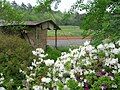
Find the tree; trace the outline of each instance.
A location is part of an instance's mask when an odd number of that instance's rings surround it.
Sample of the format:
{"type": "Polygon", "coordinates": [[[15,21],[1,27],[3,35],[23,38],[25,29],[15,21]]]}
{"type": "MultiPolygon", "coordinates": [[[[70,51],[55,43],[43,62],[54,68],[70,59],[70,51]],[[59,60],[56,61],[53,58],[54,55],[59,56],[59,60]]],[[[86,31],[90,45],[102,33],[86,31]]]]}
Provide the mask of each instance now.
{"type": "Polygon", "coordinates": [[[0,19],[3,20],[7,21],[5,22],[7,23],[14,22],[12,21],[17,21],[21,22],[23,20],[24,14],[25,13],[22,13],[17,9],[13,7],[12,6],[8,1],[4,0],[2,1],[0,1],[0,5],[1,3],[0,8],[0,13],[1,11],[0,15],[0,19]]]}
{"type": "Polygon", "coordinates": [[[84,20],[82,24],[82,28],[84,29],[84,33],[82,33],[86,36],[91,35],[92,37],[93,42],[96,44],[97,44],[101,42],[105,39],[109,39],[114,41],[118,39],[120,39],[120,0],[95,0],[90,2],[86,4],[83,4],[83,0],[80,0],[80,2],[77,2],[73,9],[80,8],[78,9],[82,8],[82,10],[86,10],[87,12],[87,13],[84,18],[84,20]]]}

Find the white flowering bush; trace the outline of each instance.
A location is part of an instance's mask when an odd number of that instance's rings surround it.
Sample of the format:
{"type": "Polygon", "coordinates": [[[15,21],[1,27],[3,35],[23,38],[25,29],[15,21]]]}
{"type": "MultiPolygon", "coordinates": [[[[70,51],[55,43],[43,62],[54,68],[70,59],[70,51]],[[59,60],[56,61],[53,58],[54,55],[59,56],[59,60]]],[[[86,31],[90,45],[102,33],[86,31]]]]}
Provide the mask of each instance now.
{"type": "Polygon", "coordinates": [[[35,90],[100,90],[115,89],[119,90],[120,88],[120,41],[113,43],[114,42],[107,43],[103,43],[95,47],[91,45],[89,41],[86,41],[83,46],[81,46],[77,49],[69,50],[69,53],[63,52],[60,57],[59,56],[56,62],[53,60],[47,59],[46,61],[45,57],[48,56],[44,54],[44,50],[43,50],[39,48],[35,50],[37,51],[33,51],[33,54],[39,58],[35,59],[34,59],[30,66],[28,67],[29,71],[27,72],[20,70],[20,72],[24,73],[26,76],[26,80],[28,84],[29,82],[29,87],[30,87],[35,90]]]}

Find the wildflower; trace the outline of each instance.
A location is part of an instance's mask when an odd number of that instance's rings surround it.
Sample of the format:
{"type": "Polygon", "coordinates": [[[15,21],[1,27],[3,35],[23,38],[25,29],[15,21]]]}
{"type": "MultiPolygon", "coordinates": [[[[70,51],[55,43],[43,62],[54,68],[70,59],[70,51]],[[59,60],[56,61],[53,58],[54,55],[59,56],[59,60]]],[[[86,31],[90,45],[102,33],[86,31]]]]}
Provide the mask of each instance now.
{"type": "Polygon", "coordinates": [[[108,47],[111,48],[115,48],[115,44],[113,43],[109,43],[108,47]]]}
{"type": "Polygon", "coordinates": [[[113,70],[112,71],[113,74],[117,73],[117,71],[113,70]]]}
{"type": "Polygon", "coordinates": [[[110,64],[111,65],[118,63],[118,58],[114,59],[114,58],[109,62],[110,64]]]}
{"type": "Polygon", "coordinates": [[[95,60],[98,59],[98,56],[93,56],[93,60],[94,58],[95,60]]]}
{"type": "Polygon", "coordinates": [[[37,56],[39,54],[35,51],[32,51],[33,55],[37,56]]]}
{"type": "Polygon", "coordinates": [[[36,52],[43,53],[44,53],[44,50],[42,48],[38,48],[37,47],[36,52]]]}
{"type": "Polygon", "coordinates": [[[7,90],[3,87],[0,87],[0,90],[7,90]]]}
{"type": "Polygon", "coordinates": [[[120,40],[115,43],[118,44],[120,47],[120,40]]]}
{"type": "Polygon", "coordinates": [[[120,53],[120,50],[116,48],[111,51],[111,52],[115,54],[116,54],[120,53]]]}
{"type": "Polygon", "coordinates": [[[34,88],[32,89],[37,90],[42,90],[43,87],[41,86],[36,85],[32,87],[34,88]]]}
{"type": "Polygon", "coordinates": [[[57,78],[53,78],[53,79],[56,83],[59,79],[57,78]]]}
{"type": "Polygon", "coordinates": [[[86,46],[90,44],[90,41],[85,41],[84,46],[86,46]]]}
{"type": "Polygon", "coordinates": [[[54,64],[54,60],[51,60],[49,59],[44,61],[46,65],[46,66],[50,66],[54,64]]]}
{"type": "Polygon", "coordinates": [[[63,77],[63,74],[61,73],[58,74],[59,77],[63,77]]]}
{"type": "Polygon", "coordinates": [[[33,67],[31,66],[27,68],[31,69],[29,70],[33,70],[33,67]]]}
{"type": "Polygon", "coordinates": [[[68,85],[64,85],[64,90],[71,90],[66,86],[68,85]]]}
{"type": "Polygon", "coordinates": [[[113,88],[117,88],[117,85],[112,85],[113,88]]]}
{"type": "Polygon", "coordinates": [[[95,48],[91,45],[87,45],[89,46],[86,46],[86,51],[91,52],[93,52],[91,51],[95,48]]]}
{"type": "Polygon", "coordinates": [[[35,62],[32,62],[32,66],[36,67],[37,66],[35,62]]]}
{"type": "Polygon", "coordinates": [[[97,46],[97,49],[102,50],[106,49],[105,48],[103,44],[101,44],[97,46]]]}
{"type": "Polygon", "coordinates": [[[44,77],[40,80],[44,83],[48,83],[51,82],[51,78],[46,78],[44,77]]]}

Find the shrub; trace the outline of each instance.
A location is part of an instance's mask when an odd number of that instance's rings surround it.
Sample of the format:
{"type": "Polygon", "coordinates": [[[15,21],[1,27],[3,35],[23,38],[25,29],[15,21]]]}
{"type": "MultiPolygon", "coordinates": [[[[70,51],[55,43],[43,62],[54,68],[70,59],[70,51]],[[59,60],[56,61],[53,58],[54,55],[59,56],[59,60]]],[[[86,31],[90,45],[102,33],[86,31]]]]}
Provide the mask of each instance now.
{"type": "Polygon", "coordinates": [[[119,59],[120,53],[120,41],[114,43],[113,42],[105,43],[105,42],[101,44],[96,47],[90,45],[90,42],[86,42],[85,41],[84,46],[81,46],[77,49],[70,50],[72,49],[70,49],[68,53],[64,52],[62,52],[60,57],[57,58],[57,61],[46,59],[44,58],[48,55],[47,54],[45,55],[43,50],[38,48],[35,52],[34,50],[33,53],[34,55],[39,57],[39,59],[35,59],[29,67],[29,72],[31,73],[26,74],[25,72],[21,70],[27,76],[26,79],[29,84],[31,84],[31,90],[32,88],[35,90],[54,90],[52,89],[59,90],[84,90],[82,89],[89,90],[108,90],[119,89],[120,87],[120,83],[119,85],[120,79],[119,80],[120,72],[120,57],[119,59]]]}
{"type": "Polygon", "coordinates": [[[24,40],[19,38],[20,37],[0,34],[0,74],[1,72],[4,76],[5,80],[3,84],[2,85],[8,89],[6,90],[14,90],[16,87],[21,85],[22,84],[22,80],[26,78],[25,77],[22,73],[19,72],[19,68],[21,68],[26,69],[26,65],[27,66],[30,64],[33,57],[31,51],[32,51],[32,47],[27,44],[24,40]]]}
{"type": "Polygon", "coordinates": [[[53,47],[49,46],[47,46],[46,53],[48,54],[47,58],[57,60],[57,58],[61,55],[61,51],[53,47]]]}

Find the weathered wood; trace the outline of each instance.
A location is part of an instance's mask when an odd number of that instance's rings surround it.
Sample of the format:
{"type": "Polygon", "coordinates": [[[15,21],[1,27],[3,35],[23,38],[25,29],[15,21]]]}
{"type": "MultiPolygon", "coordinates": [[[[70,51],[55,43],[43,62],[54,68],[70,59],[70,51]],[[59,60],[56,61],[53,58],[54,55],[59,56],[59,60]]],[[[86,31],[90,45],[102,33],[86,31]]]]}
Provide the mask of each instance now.
{"type": "Polygon", "coordinates": [[[57,30],[55,30],[55,48],[57,48],[57,30]]]}

